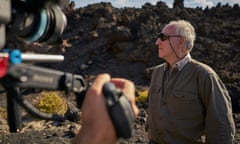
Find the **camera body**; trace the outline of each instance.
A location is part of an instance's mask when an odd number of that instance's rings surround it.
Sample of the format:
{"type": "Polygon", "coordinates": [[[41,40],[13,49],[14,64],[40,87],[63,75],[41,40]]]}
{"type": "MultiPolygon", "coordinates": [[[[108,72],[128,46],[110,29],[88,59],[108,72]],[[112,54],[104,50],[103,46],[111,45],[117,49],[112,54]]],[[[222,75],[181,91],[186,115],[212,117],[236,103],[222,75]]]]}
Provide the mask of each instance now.
{"type": "Polygon", "coordinates": [[[6,43],[6,38],[7,40],[9,35],[10,35],[15,37],[22,42],[29,43],[35,42],[51,44],[58,41],[64,30],[67,24],[67,20],[65,15],[61,10],[60,6],[62,2],[59,0],[1,0],[0,3],[0,49],[5,47],[6,43]]]}
{"type": "Polygon", "coordinates": [[[10,4],[11,6],[10,0],[1,0],[0,3],[0,48],[4,47],[4,46],[6,39],[6,24],[10,22],[11,18],[11,8],[10,4]]]}

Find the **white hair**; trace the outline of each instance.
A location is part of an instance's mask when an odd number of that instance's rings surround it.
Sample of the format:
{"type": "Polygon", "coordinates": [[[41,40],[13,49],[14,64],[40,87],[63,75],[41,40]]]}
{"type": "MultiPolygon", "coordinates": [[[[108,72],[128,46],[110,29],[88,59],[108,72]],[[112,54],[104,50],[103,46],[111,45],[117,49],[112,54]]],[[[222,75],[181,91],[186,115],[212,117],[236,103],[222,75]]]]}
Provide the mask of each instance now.
{"type": "Polygon", "coordinates": [[[184,37],[185,37],[186,41],[185,39],[185,47],[191,51],[194,45],[194,42],[196,38],[196,35],[195,30],[191,23],[185,20],[176,20],[178,21],[173,21],[169,22],[168,26],[175,26],[176,30],[176,34],[178,34],[184,37]]]}

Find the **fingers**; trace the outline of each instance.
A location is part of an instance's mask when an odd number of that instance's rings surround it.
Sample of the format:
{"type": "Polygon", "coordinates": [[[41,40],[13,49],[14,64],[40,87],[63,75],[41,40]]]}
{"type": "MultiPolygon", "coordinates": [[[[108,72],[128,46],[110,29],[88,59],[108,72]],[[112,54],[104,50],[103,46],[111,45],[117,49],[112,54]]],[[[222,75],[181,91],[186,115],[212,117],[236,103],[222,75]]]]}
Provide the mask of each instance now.
{"type": "Polygon", "coordinates": [[[135,90],[135,88],[133,82],[125,79],[119,78],[112,78],[114,79],[110,79],[112,80],[110,81],[114,83],[116,87],[123,89],[127,88],[128,89],[135,90]]]}
{"type": "Polygon", "coordinates": [[[107,74],[99,74],[96,78],[92,85],[88,90],[82,107],[82,111],[84,112],[84,115],[87,119],[83,119],[87,122],[89,121],[88,118],[91,118],[93,114],[93,112],[101,111],[101,113],[97,113],[94,115],[98,115],[102,113],[107,108],[103,107],[104,103],[104,99],[102,97],[102,88],[104,84],[105,83],[109,81],[110,81],[110,76],[107,74]]]}
{"type": "Polygon", "coordinates": [[[102,88],[105,83],[110,81],[110,75],[108,74],[99,74],[96,78],[91,87],[90,86],[90,90],[95,90],[96,94],[100,94],[102,92],[102,88]]]}
{"type": "Polygon", "coordinates": [[[135,116],[137,116],[139,112],[139,110],[136,105],[135,100],[135,86],[133,82],[125,79],[118,78],[115,78],[111,79],[111,82],[115,84],[115,86],[123,91],[123,92],[128,98],[129,99],[134,112],[135,116]]]}
{"type": "Polygon", "coordinates": [[[135,114],[135,116],[137,116],[139,111],[136,105],[135,100],[135,86],[133,82],[126,79],[118,78],[111,78],[109,74],[101,74],[97,76],[92,85],[89,89],[87,93],[87,95],[86,99],[92,103],[93,105],[97,105],[99,103],[104,103],[104,100],[100,97],[102,97],[102,88],[105,83],[110,82],[111,82],[125,94],[128,98],[132,106],[133,110],[135,114]]]}
{"type": "Polygon", "coordinates": [[[112,80],[111,78],[111,82],[115,84],[116,87],[122,90],[124,94],[128,97],[131,102],[135,101],[135,87],[133,83],[134,82],[129,81],[129,80],[117,78],[113,78],[112,80]]]}
{"type": "Polygon", "coordinates": [[[94,81],[92,85],[92,87],[97,87],[98,88],[103,86],[104,84],[105,83],[110,81],[110,75],[108,74],[99,74],[94,81]]]}

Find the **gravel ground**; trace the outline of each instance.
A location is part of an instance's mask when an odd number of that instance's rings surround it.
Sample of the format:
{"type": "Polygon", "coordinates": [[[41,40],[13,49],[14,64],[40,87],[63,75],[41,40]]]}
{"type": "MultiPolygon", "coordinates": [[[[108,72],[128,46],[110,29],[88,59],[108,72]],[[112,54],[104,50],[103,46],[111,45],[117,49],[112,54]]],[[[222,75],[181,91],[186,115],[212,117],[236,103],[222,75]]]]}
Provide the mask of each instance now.
{"type": "MultiPolygon", "coordinates": [[[[0,144],[71,144],[75,135],[81,127],[81,122],[74,122],[66,121],[62,122],[50,121],[42,120],[34,118],[23,110],[22,118],[23,122],[23,128],[17,133],[10,133],[8,128],[7,119],[0,119],[0,144]]],[[[127,140],[120,139],[118,142],[120,144],[144,144],[148,143],[147,134],[145,131],[146,113],[146,107],[147,107],[146,103],[137,103],[140,110],[139,115],[135,122],[134,129],[134,133],[133,137],[127,140]]],[[[240,144],[240,114],[234,114],[234,118],[236,122],[236,128],[237,126],[234,144],[240,144]]],[[[6,96],[0,96],[0,106],[6,106],[5,101],[6,103],[6,96]]],[[[67,99],[71,102],[75,99],[71,97],[67,99]]]]}
{"type": "MultiPolygon", "coordinates": [[[[73,140],[75,133],[81,128],[80,123],[72,122],[69,121],[61,122],[46,121],[44,120],[28,119],[30,120],[26,120],[23,124],[23,129],[17,133],[9,133],[8,130],[8,126],[6,120],[1,120],[0,131],[0,143],[3,144],[50,144],[48,143],[55,144],[71,144],[73,140]]],[[[138,118],[136,123],[135,126],[134,136],[131,138],[127,140],[120,139],[118,143],[120,144],[137,143],[147,143],[147,135],[144,129],[145,129],[144,122],[144,118],[138,118]]]]}
{"type": "MultiPolygon", "coordinates": [[[[63,122],[59,122],[40,120],[35,119],[31,118],[26,118],[22,117],[25,119],[23,123],[23,129],[17,133],[9,133],[8,130],[8,126],[6,120],[1,119],[0,132],[0,143],[3,144],[58,144],[71,144],[75,135],[75,134],[81,127],[81,126],[80,122],[73,122],[67,121],[63,122]]],[[[134,136],[131,138],[127,140],[120,139],[118,143],[121,144],[146,144],[148,140],[147,138],[147,134],[145,131],[146,112],[144,108],[140,108],[140,114],[135,123],[135,129],[134,136]]],[[[240,142],[240,130],[237,126],[237,129],[234,144],[239,144],[240,142]]],[[[236,122],[236,126],[240,125],[236,122]]]]}

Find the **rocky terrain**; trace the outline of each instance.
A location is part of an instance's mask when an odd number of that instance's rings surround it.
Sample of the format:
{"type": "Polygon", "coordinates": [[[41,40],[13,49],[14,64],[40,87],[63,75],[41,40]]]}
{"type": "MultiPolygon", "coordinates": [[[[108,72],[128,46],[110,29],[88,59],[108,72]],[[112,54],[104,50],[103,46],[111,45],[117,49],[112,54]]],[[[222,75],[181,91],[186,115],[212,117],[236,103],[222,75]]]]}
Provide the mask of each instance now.
{"type": "MultiPolygon", "coordinates": [[[[115,8],[109,3],[99,3],[80,8],[74,8],[74,2],[63,8],[68,20],[68,25],[62,36],[63,41],[56,45],[50,46],[35,44],[28,45],[16,43],[9,46],[20,48],[23,51],[28,51],[40,53],[59,54],[64,55],[65,58],[63,62],[51,64],[42,65],[54,69],[82,75],[88,80],[100,73],[109,73],[114,77],[122,77],[130,79],[139,87],[148,87],[150,76],[148,68],[161,63],[164,61],[157,57],[157,48],[155,44],[156,37],[166,23],[172,20],[183,19],[190,21],[194,26],[196,30],[197,36],[196,42],[192,52],[192,57],[209,65],[217,72],[227,87],[231,96],[235,120],[237,128],[239,127],[240,97],[240,17],[240,8],[237,4],[233,6],[219,4],[211,8],[184,8],[183,4],[175,3],[173,8],[170,8],[164,3],[160,1],[155,5],[147,3],[140,8],[115,8]]],[[[27,119],[24,124],[23,130],[16,134],[8,134],[6,122],[3,121],[0,128],[1,138],[1,143],[70,143],[74,135],[74,131],[80,127],[78,123],[67,122],[61,123],[27,119]]],[[[136,121],[135,130],[135,136],[129,140],[122,140],[118,143],[147,143],[147,136],[144,130],[146,114],[145,110],[147,106],[145,103],[138,103],[141,113],[136,121]]],[[[240,137],[239,128],[237,131],[235,143],[240,143],[240,137]]]]}

